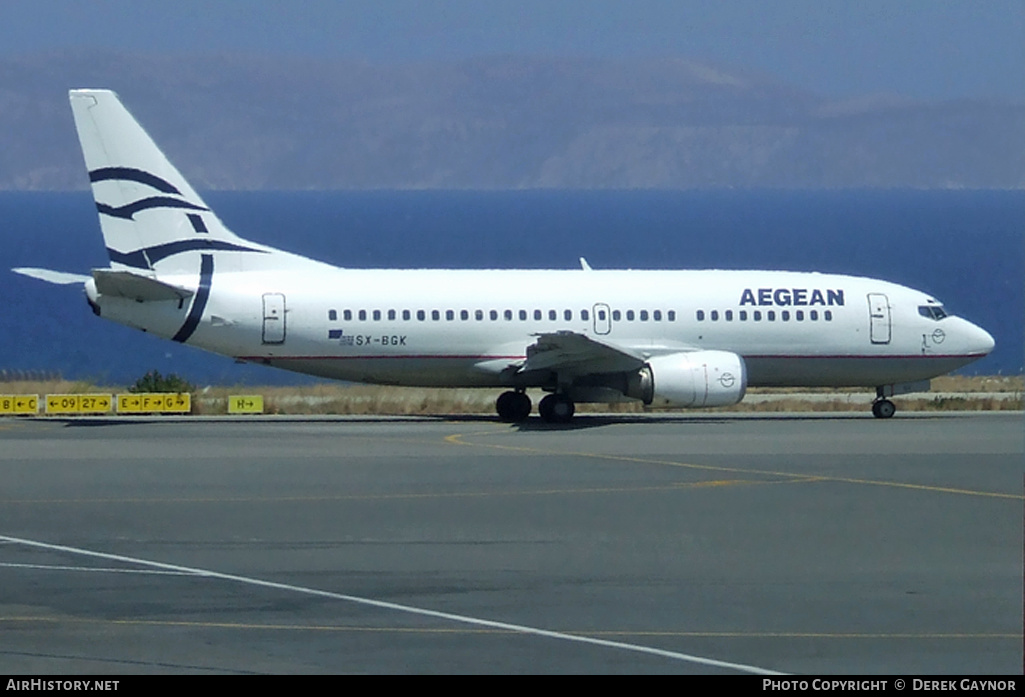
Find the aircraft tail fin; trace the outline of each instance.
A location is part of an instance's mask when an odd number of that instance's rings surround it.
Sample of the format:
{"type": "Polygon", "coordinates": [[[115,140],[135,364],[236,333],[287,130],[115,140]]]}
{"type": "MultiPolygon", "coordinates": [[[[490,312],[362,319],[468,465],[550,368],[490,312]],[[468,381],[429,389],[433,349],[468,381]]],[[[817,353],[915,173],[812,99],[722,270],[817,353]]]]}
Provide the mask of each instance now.
{"type": "Polygon", "coordinates": [[[235,251],[263,256],[276,250],[244,240],[232,233],[211,210],[123,105],[115,93],[109,90],[77,89],[69,93],[72,109],[99,216],[102,231],[112,268],[144,270],[160,273],[195,272],[199,255],[216,251],[235,251]]]}

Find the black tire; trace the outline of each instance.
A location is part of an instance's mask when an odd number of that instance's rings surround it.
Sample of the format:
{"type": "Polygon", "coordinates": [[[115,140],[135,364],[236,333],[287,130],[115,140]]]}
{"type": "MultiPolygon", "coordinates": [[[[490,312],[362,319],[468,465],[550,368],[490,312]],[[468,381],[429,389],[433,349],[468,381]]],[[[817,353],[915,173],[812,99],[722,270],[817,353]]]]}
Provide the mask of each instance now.
{"type": "Polygon", "coordinates": [[[896,411],[896,407],[892,401],[886,399],[882,399],[873,403],[872,408],[872,412],[875,417],[884,419],[891,418],[896,411]]]}
{"type": "Polygon", "coordinates": [[[496,401],[496,410],[500,419],[505,422],[514,423],[522,422],[529,417],[532,405],[530,398],[523,392],[508,391],[501,394],[496,401]]]}
{"type": "Polygon", "coordinates": [[[571,421],[575,412],[575,406],[572,400],[562,394],[551,394],[543,398],[539,404],[539,413],[542,419],[549,423],[567,423],[571,421]]]}

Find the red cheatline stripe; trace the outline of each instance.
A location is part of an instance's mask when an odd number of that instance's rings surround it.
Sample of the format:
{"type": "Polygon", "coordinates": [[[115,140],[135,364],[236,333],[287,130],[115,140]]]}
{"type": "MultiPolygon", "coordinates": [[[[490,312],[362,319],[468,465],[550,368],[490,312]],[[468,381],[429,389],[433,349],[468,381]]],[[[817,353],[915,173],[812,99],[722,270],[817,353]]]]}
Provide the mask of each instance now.
{"type": "Polygon", "coordinates": [[[854,354],[842,355],[774,355],[770,354],[764,355],[744,355],[744,359],[797,359],[801,360],[822,359],[853,359],[876,360],[894,359],[907,360],[929,360],[959,358],[982,358],[989,354],[981,353],[973,354],[931,354],[927,355],[915,354],[893,355],[860,355],[854,354]]]}
{"type": "MultiPolygon", "coordinates": [[[[523,360],[527,357],[520,355],[458,355],[440,354],[436,355],[424,354],[410,355],[401,354],[397,355],[349,355],[343,356],[333,355],[283,356],[237,356],[238,360],[362,360],[433,359],[483,360],[523,360]]],[[[742,357],[748,360],[753,359],[827,360],[844,359],[871,360],[927,360],[975,358],[981,358],[987,355],[983,353],[975,354],[935,354],[924,356],[918,354],[898,355],[747,355],[742,357]]]]}
{"type": "Polygon", "coordinates": [[[362,355],[348,356],[326,355],[294,356],[238,356],[237,360],[251,361],[262,360],[356,360],[439,359],[484,360],[525,360],[525,356],[521,355],[517,356],[471,355],[362,355]]]}

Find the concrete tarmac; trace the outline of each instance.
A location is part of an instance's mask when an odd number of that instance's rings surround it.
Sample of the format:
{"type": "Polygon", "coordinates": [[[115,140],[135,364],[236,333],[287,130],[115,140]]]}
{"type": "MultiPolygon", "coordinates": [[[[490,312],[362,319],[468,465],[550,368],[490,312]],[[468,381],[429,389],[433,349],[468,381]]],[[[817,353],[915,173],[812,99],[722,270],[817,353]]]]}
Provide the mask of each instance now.
{"type": "Polygon", "coordinates": [[[1018,673],[1022,670],[1023,422],[1021,413],[900,414],[885,422],[863,415],[763,415],[581,416],[570,427],[551,427],[534,419],[517,428],[484,418],[32,419],[0,420],[0,672],[19,674],[191,673],[638,673],[973,674],[1018,673]]]}

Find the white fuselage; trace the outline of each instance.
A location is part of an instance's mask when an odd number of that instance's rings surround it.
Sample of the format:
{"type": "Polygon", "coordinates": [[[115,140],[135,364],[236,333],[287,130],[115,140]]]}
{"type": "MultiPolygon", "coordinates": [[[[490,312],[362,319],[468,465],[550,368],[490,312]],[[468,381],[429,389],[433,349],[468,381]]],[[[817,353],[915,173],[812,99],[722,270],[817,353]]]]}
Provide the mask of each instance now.
{"type": "MultiPolygon", "coordinates": [[[[526,348],[540,335],[567,330],[632,350],[646,357],[695,350],[727,350],[743,357],[751,386],[878,386],[919,381],[954,370],[989,353],[994,342],[987,332],[958,317],[926,317],[918,308],[940,305],[922,292],[884,281],[831,274],[764,271],[669,271],[351,270],[310,262],[307,268],[277,271],[215,271],[209,276],[207,305],[189,343],[225,355],[323,377],[373,383],[418,386],[512,386],[508,367],[524,361],[526,348]]],[[[170,302],[140,304],[121,298],[101,298],[102,315],[169,338],[181,327],[188,305],[170,302]]],[[[194,276],[164,279],[183,286],[198,286],[194,276]]]]}

